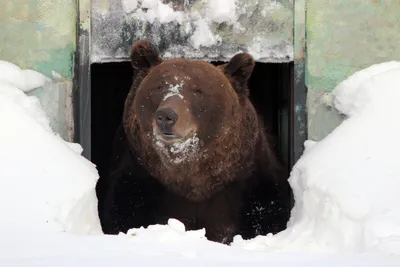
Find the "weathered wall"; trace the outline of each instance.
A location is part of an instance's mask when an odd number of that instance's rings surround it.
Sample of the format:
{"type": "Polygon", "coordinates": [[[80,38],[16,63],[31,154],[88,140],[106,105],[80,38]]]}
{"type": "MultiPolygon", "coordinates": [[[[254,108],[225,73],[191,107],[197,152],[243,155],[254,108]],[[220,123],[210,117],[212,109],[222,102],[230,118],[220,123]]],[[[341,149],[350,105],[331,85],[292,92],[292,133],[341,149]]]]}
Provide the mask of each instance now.
{"type": "Polygon", "coordinates": [[[28,68],[36,70],[42,73],[48,77],[53,79],[52,72],[54,71],[62,76],[62,79],[55,80],[45,88],[40,88],[29,94],[37,96],[51,118],[51,123],[54,129],[61,134],[63,138],[70,140],[73,127],[71,117],[71,110],[70,106],[72,87],[73,54],[75,50],[75,46],[76,0],[2,0],[0,4],[0,59],[14,63],[24,69],[28,68]]]}
{"type": "Polygon", "coordinates": [[[293,60],[293,0],[269,0],[265,1],[253,0],[156,0],[152,1],[136,0],[92,0],[92,23],[91,27],[92,49],[91,60],[95,62],[102,62],[128,59],[131,44],[140,39],[149,39],[156,44],[163,57],[178,57],[223,60],[227,60],[239,51],[249,51],[259,62],[287,62],[293,60]]]}
{"type": "Polygon", "coordinates": [[[335,110],[328,107],[324,102],[329,102],[329,95],[337,84],[356,71],[377,63],[393,60],[400,60],[400,0],[386,0],[382,1],[376,0],[338,0],[334,1],[326,0],[307,0],[307,67],[306,80],[309,92],[308,97],[308,139],[319,140],[328,134],[341,122],[341,118],[335,110]]]}
{"type": "MultiPolygon", "coordinates": [[[[308,139],[319,140],[328,134],[341,122],[341,118],[333,108],[329,107],[329,93],[338,83],[356,71],[376,63],[391,60],[400,60],[400,33],[398,26],[400,19],[400,0],[355,0],[351,1],[307,0],[307,39],[306,82],[308,86],[308,139]]],[[[62,80],[56,80],[46,88],[39,88],[30,94],[37,95],[52,119],[52,126],[66,139],[72,138],[73,126],[71,119],[71,101],[73,66],[73,57],[76,47],[76,0],[7,0],[0,3],[0,59],[9,61],[18,65],[22,68],[29,68],[39,71],[52,79],[52,70],[63,76],[62,80]]],[[[85,4],[81,11],[81,28],[88,30],[89,0],[84,0],[85,4]]],[[[302,49],[298,49],[298,57],[302,58],[302,49]]],[[[290,0],[281,2],[293,3],[290,0]]],[[[99,2],[107,0],[96,0],[99,2]]]]}

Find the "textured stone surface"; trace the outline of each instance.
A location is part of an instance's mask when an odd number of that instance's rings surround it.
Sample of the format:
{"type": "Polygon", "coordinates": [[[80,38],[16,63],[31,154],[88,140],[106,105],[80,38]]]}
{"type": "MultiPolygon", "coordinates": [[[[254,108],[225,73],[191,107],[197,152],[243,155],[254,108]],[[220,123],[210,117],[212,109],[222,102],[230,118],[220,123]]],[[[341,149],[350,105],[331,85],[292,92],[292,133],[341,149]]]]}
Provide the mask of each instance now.
{"type": "Polygon", "coordinates": [[[155,43],[164,57],[178,57],[226,60],[239,51],[250,51],[257,60],[263,62],[287,62],[293,60],[293,5],[292,0],[270,0],[266,1],[252,0],[236,0],[236,7],[233,11],[235,15],[226,14],[226,20],[214,18],[206,1],[196,0],[178,1],[180,0],[161,1],[156,5],[145,8],[143,3],[148,1],[141,0],[129,2],[130,6],[126,5],[125,0],[92,0],[92,62],[99,62],[123,60],[128,59],[131,43],[141,39],[149,39],[155,43]],[[170,9],[164,4],[170,4],[174,9],[170,9]],[[158,14],[153,17],[149,14],[158,14]],[[203,40],[199,39],[199,34],[203,40]]]}
{"type": "Polygon", "coordinates": [[[400,32],[398,27],[400,20],[400,1],[394,0],[377,1],[373,0],[354,0],[350,1],[344,0],[331,1],[327,0],[307,0],[307,64],[306,79],[309,91],[308,98],[308,121],[309,139],[320,140],[332,131],[342,120],[334,108],[329,107],[330,92],[334,89],[336,85],[356,71],[377,63],[394,60],[400,60],[400,32]]]}

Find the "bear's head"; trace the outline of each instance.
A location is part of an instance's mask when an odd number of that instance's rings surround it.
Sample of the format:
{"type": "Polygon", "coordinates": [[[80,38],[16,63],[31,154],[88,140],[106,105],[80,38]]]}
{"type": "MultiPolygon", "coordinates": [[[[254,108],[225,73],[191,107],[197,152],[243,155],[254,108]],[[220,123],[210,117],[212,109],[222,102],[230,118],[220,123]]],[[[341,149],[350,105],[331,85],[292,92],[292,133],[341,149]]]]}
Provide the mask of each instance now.
{"type": "Polygon", "coordinates": [[[150,173],[175,192],[194,200],[201,200],[208,197],[229,183],[233,172],[237,172],[239,168],[245,169],[247,159],[251,160],[258,137],[258,119],[253,107],[249,101],[247,83],[255,64],[253,59],[248,53],[241,53],[234,56],[227,64],[217,67],[205,61],[178,59],[162,60],[153,44],[146,40],[133,44],[130,56],[135,75],[132,87],[125,104],[124,117],[124,127],[131,146],[150,173]]]}

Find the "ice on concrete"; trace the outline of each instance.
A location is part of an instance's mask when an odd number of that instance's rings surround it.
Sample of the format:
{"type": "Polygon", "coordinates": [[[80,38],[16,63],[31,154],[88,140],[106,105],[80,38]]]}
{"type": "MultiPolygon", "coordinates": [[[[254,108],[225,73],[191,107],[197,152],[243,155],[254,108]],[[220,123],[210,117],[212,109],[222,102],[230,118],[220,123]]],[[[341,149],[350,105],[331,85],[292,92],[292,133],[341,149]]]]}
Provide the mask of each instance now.
{"type": "Polygon", "coordinates": [[[238,52],[250,52],[256,60],[262,62],[288,62],[293,60],[293,5],[291,0],[268,0],[264,1],[254,0],[187,0],[183,1],[167,0],[93,0],[92,7],[92,46],[91,61],[98,62],[129,60],[130,45],[141,39],[149,39],[156,45],[164,57],[176,57],[195,58],[226,61],[238,52]]]}

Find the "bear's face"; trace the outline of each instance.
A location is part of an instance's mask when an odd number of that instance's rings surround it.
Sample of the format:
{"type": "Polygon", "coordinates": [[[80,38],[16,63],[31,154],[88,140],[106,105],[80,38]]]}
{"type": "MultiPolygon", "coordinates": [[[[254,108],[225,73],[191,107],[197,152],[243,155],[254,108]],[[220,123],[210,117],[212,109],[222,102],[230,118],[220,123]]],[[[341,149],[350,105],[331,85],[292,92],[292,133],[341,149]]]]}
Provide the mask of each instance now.
{"type": "Polygon", "coordinates": [[[217,139],[222,135],[228,135],[233,124],[231,120],[237,120],[240,105],[238,96],[227,77],[220,69],[206,62],[179,59],[165,61],[151,68],[138,87],[135,95],[133,109],[142,131],[146,133],[152,140],[154,146],[164,160],[170,159],[174,164],[194,159],[203,152],[217,139]]]}
{"type": "Polygon", "coordinates": [[[252,167],[256,146],[260,139],[258,116],[248,98],[247,82],[252,72],[255,63],[252,57],[246,53],[237,54],[226,64],[216,67],[206,61],[178,59],[162,60],[154,46],[149,41],[143,40],[133,44],[131,51],[131,63],[135,71],[135,78],[125,103],[123,123],[130,147],[134,150],[137,158],[152,176],[156,178],[172,191],[193,201],[200,201],[210,197],[243,173],[248,173],[252,167]]]}

